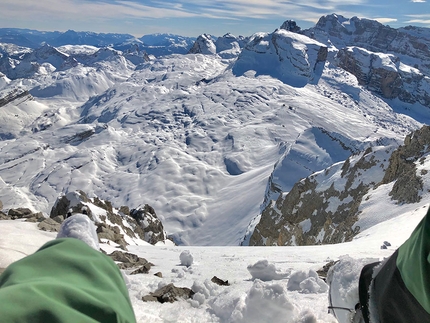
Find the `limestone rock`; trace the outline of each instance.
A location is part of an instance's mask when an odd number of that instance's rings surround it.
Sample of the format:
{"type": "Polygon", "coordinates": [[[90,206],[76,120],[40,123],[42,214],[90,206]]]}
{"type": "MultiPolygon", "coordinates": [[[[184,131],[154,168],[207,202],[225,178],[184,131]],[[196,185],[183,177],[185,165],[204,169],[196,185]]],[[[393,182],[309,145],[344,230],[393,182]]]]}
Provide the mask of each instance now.
{"type": "Polygon", "coordinates": [[[12,220],[11,216],[8,215],[1,211],[0,212],[0,220],[12,220]]]}
{"type": "Polygon", "coordinates": [[[149,262],[145,264],[138,269],[130,273],[130,275],[141,274],[148,274],[150,269],[151,269],[151,265],[149,262]]]}
{"type": "Polygon", "coordinates": [[[421,200],[419,193],[423,188],[423,180],[417,175],[416,166],[416,162],[418,161],[426,154],[430,151],[430,126],[426,126],[405,137],[404,145],[400,146],[391,156],[389,162],[390,162],[384,177],[381,183],[385,184],[396,181],[390,193],[392,199],[397,201],[400,203],[415,203],[421,200]]]}
{"type": "Polygon", "coordinates": [[[229,280],[225,280],[225,281],[221,279],[216,276],[215,276],[210,280],[214,283],[221,286],[228,286],[230,285],[228,281],[229,280]]]}
{"type": "Polygon", "coordinates": [[[50,218],[46,218],[38,224],[38,228],[44,231],[57,232],[58,232],[60,228],[60,224],[54,220],[50,218]]]}
{"type": "Polygon", "coordinates": [[[175,286],[171,283],[142,298],[143,301],[157,301],[161,303],[171,302],[171,303],[180,299],[187,299],[192,297],[195,293],[191,289],[184,287],[185,288],[175,286]]]}
{"type": "Polygon", "coordinates": [[[127,269],[142,266],[150,266],[154,265],[146,260],[146,259],[138,257],[137,255],[126,252],[116,251],[114,251],[114,252],[108,255],[113,260],[117,262],[121,262],[118,265],[120,269],[127,269]]]}
{"type": "Polygon", "coordinates": [[[32,210],[31,210],[27,208],[17,208],[15,209],[9,209],[8,214],[10,216],[14,219],[26,218],[31,217],[33,213],[32,210]]]}
{"type": "Polygon", "coordinates": [[[123,206],[116,210],[109,201],[102,200],[97,197],[89,198],[83,191],[75,191],[58,198],[51,211],[50,217],[58,220],[58,216],[67,216],[67,214],[82,213],[85,208],[86,214],[95,222],[98,227],[97,232],[100,239],[108,239],[120,245],[122,249],[126,249],[127,242],[124,237],[127,236],[131,238],[139,238],[153,244],[168,239],[162,224],[158,218],[153,208],[146,203],[143,208],[134,209],[130,211],[129,207],[123,206]],[[99,210],[103,210],[93,215],[93,210],[99,210]],[[106,222],[114,224],[107,224],[106,222]]]}

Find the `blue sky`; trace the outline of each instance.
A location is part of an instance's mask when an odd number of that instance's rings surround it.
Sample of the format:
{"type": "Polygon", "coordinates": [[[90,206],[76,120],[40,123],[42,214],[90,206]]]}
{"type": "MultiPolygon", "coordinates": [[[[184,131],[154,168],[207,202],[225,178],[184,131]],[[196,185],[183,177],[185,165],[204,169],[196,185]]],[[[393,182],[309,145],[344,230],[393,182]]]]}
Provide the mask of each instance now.
{"type": "Polygon", "coordinates": [[[0,27],[25,28],[48,31],[65,31],[69,29],[82,31],[128,33],[138,36],[155,33],[171,33],[186,36],[197,36],[205,32],[219,37],[228,32],[238,35],[248,36],[256,32],[272,32],[288,19],[295,20],[301,28],[308,28],[314,25],[322,15],[335,13],[349,18],[355,16],[373,19],[396,28],[407,25],[414,25],[422,27],[430,27],[430,4],[429,0],[314,0],[310,1],[256,0],[223,0],[217,1],[203,0],[167,1],[161,0],[150,1],[134,0],[0,0],[0,27]]]}

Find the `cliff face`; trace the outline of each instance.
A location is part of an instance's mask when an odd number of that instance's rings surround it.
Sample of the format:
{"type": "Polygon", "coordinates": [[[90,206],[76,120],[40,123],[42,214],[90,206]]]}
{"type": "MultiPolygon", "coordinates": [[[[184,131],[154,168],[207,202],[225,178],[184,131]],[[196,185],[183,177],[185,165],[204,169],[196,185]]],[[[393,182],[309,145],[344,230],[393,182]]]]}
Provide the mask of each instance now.
{"type": "Polygon", "coordinates": [[[334,46],[339,49],[351,46],[356,46],[374,52],[392,53],[398,56],[406,56],[414,59],[418,69],[423,70],[428,76],[430,69],[430,65],[427,58],[430,57],[430,30],[427,28],[422,28],[410,26],[405,28],[395,29],[380,23],[374,20],[362,19],[355,17],[348,19],[340,15],[333,14],[321,17],[315,27],[303,31],[303,33],[324,43],[329,39],[334,46]]]}
{"type": "Polygon", "coordinates": [[[266,207],[262,213],[260,221],[250,239],[250,245],[307,245],[333,243],[337,243],[351,240],[361,229],[358,223],[360,216],[360,207],[367,194],[380,185],[390,185],[389,196],[399,204],[420,202],[420,195],[424,188],[423,178],[427,173],[424,166],[429,150],[430,140],[430,127],[426,126],[407,136],[403,145],[397,148],[393,146],[381,146],[369,148],[358,154],[353,155],[344,162],[338,163],[320,172],[315,173],[295,184],[288,194],[281,194],[278,199],[266,207]]]}
{"type": "Polygon", "coordinates": [[[321,17],[315,27],[301,31],[296,31],[327,45],[337,51],[336,58],[336,65],[356,76],[359,84],[387,99],[397,98],[405,103],[414,103],[418,102],[426,106],[430,106],[430,29],[410,26],[403,28],[395,29],[373,20],[354,17],[350,19],[335,14],[321,17]]]}
{"type": "Polygon", "coordinates": [[[357,47],[350,47],[339,50],[337,54],[337,61],[339,66],[357,77],[359,84],[380,95],[385,98],[390,99],[398,98],[402,101],[409,103],[413,103],[418,102],[426,106],[430,106],[430,78],[421,73],[418,69],[403,64],[398,57],[388,54],[376,53],[357,47]]]}

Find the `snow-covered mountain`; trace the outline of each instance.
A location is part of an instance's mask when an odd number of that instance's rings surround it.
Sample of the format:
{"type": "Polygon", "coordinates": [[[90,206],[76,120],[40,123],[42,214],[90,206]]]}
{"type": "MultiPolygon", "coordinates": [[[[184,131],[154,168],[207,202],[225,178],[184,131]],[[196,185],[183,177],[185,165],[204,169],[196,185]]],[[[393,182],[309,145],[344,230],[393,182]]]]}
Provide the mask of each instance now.
{"type": "MultiPolygon", "coordinates": [[[[281,28],[271,33],[258,33],[246,38],[229,35],[215,39],[199,37],[195,44],[206,44],[211,51],[151,58],[132,43],[127,51],[83,45],[46,46],[33,50],[4,45],[0,68],[0,99],[5,103],[0,109],[0,199],[6,208],[27,207],[47,214],[59,196],[79,190],[108,201],[115,207],[127,206],[131,209],[147,203],[154,208],[166,231],[178,244],[209,245],[235,245],[248,243],[264,209],[293,190],[296,183],[312,174],[335,168],[352,154],[359,156],[368,148],[377,151],[393,150],[402,143],[407,135],[429,122],[430,112],[426,99],[429,75],[422,62],[418,64],[418,57],[366,48],[344,35],[329,28],[309,35],[289,23],[289,30],[281,28]],[[393,74],[370,73],[375,60],[379,69],[397,72],[402,81],[389,83],[393,74]],[[402,89],[397,96],[385,95],[384,88],[392,88],[391,83],[402,89]],[[370,53],[366,61],[363,53],[370,53]]],[[[425,48],[428,31],[423,29],[421,47],[425,48]]],[[[361,219],[359,215],[347,225],[356,227],[361,219]]]]}

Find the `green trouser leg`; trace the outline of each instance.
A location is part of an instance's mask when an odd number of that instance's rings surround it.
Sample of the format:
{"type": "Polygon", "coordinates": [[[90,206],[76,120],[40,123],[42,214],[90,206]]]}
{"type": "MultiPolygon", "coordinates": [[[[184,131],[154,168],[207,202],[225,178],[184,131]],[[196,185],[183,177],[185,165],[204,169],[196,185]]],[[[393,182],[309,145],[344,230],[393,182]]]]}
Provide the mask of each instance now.
{"type": "Polygon", "coordinates": [[[18,322],[23,323],[30,322],[34,323],[41,322],[68,322],[72,323],[89,322],[135,322],[135,317],[124,280],[116,264],[107,256],[91,248],[80,240],[69,238],[63,238],[48,242],[35,253],[24,258],[10,265],[0,277],[0,321],[7,323],[18,322]]]}

